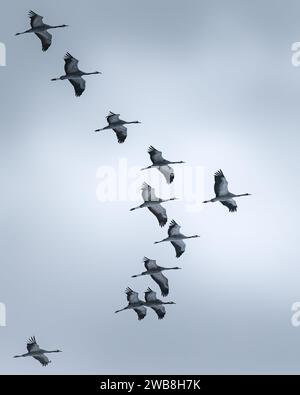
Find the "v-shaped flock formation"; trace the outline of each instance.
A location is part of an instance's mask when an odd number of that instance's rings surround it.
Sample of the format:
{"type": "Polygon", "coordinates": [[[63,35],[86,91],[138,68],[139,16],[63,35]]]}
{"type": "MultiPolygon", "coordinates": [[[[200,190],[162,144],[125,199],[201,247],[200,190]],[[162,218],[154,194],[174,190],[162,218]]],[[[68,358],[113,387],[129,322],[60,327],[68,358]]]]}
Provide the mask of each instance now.
{"type": "MultiPolygon", "coordinates": [[[[144,294],[144,301],[139,298],[138,293],[127,287],[126,292],[128,305],[117,312],[133,309],[137,314],[139,320],[144,319],[147,313],[147,308],[154,310],[160,320],[166,315],[165,305],[176,304],[170,300],[166,302],[157,298],[156,293],[149,286],[144,294]]],[[[132,211],[146,207],[156,218],[161,227],[165,226],[168,221],[167,213],[162,203],[178,199],[174,197],[164,199],[157,197],[154,188],[144,182],[141,189],[142,193],[143,203],[131,209],[132,211]]],[[[79,69],[77,59],[67,52],[64,57],[65,74],[50,81],[68,80],[72,84],[76,96],[81,96],[86,88],[86,81],[82,78],[87,75],[102,74],[98,71],[84,72],[79,69]]],[[[228,183],[222,171],[221,169],[215,173],[215,197],[203,203],[220,202],[232,212],[237,211],[237,204],[233,198],[250,195],[248,194],[233,194],[228,191],[228,183]]],[[[52,36],[47,30],[66,27],[69,25],[48,25],[43,22],[43,17],[30,10],[29,15],[31,28],[15,35],[33,33],[41,40],[43,52],[47,51],[52,43],[52,36]]],[[[169,282],[163,272],[170,270],[177,270],[181,267],[163,267],[158,265],[155,260],[144,257],[143,261],[146,270],[131,277],[150,276],[159,287],[163,298],[169,294],[169,282]]],[[[148,151],[152,165],[140,170],[156,168],[164,177],[168,185],[175,180],[174,170],[170,165],[186,163],[181,160],[177,161],[171,161],[164,158],[162,152],[150,145],[148,151]]],[[[175,250],[177,259],[184,254],[186,247],[185,240],[200,237],[196,235],[187,236],[180,232],[181,226],[174,220],[170,220],[167,237],[154,243],[170,242],[175,250]]],[[[117,137],[118,143],[124,143],[127,137],[127,125],[141,123],[137,121],[125,121],[120,118],[120,114],[110,112],[106,118],[108,125],[94,131],[97,132],[110,130],[114,131],[117,137]]],[[[27,353],[14,357],[24,357],[31,356],[36,359],[45,367],[50,362],[45,353],[61,352],[59,350],[49,351],[40,349],[34,336],[27,341],[27,353]]]]}

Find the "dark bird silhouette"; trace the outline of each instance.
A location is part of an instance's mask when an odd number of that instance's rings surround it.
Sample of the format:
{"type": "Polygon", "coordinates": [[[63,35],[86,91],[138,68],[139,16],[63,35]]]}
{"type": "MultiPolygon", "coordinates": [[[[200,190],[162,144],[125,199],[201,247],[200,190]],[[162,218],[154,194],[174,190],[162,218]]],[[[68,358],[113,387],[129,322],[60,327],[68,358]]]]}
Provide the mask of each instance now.
{"type": "Polygon", "coordinates": [[[144,260],[144,265],[146,269],[147,270],[139,274],[131,276],[133,277],[133,278],[146,275],[150,275],[153,280],[159,285],[161,292],[162,296],[167,296],[169,292],[169,288],[168,279],[164,276],[162,272],[164,271],[171,270],[175,270],[182,269],[179,267],[172,267],[168,268],[156,265],[156,260],[153,260],[146,257],[144,257],[143,262],[144,260]]]}
{"type": "Polygon", "coordinates": [[[144,305],[153,309],[156,313],[158,317],[158,319],[163,319],[166,313],[166,311],[164,305],[168,305],[175,304],[175,302],[164,302],[158,299],[157,300],[156,294],[152,289],[148,288],[145,293],[145,301],[144,305]]]}
{"type": "Polygon", "coordinates": [[[62,351],[60,350],[49,350],[51,351],[45,350],[40,348],[36,341],[35,336],[32,336],[27,342],[27,350],[28,352],[24,354],[14,356],[14,358],[25,357],[32,357],[40,362],[42,366],[46,366],[51,362],[45,354],[48,353],[57,353],[62,351]]]}
{"type": "Polygon", "coordinates": [[[144,319],[147,313],[147,309],[144,306],[144,302],[138,298],[138,293],[132,290],[131,288],[127,287],[125,291],[125,292],[127,296],[128,305],[122,309],[115,311],[115,313],[116,313],[127,310],[132,309],[136,312],[138,316],[138,320],[140,320],[144,319]]]}
{"type": "Polygon", "coordinates": [[[23,32],[17,33],[16,32],[16,36],[28,33],[35,33],[36,35],[40,40],[42,44],[42,50],[45,51],[51,46],[52,40],[52,35],[47,31],[50,29],[63,28],[69,26],[64,24],[62,25],[58,25],[54,26],[43,23],[43,17],[39,15],[32,11],[29,11],[28,17],[29,16],[30,18],[31,28],[23,32]]]}
{"type": "Polygon", "coordinates": [[[97,74],[101,74],[102,73],[98,71],[92,72],[85,72],[81,71],[78,67],[78,60],[71,55],[68,51],[64,57],[65,65],[65,73],[67,74],[60,76],[61,77],[51,79],[51,81],[63,80],[67,80],[71,83],[74,88],[75,94],[77,96],[81,96],[82,94],[85,90],[86,85],[86,81],[82,78],[82,76],[87,75],[97,74]]]}
{"type": "Polygon", "coordinates": [[[108,125],[100,129],[96,129],[95,132],[97,132],[112,129],[115,133],[117,137],[119,143],[124,143],[127,137],[127,128],[123,125],[130,124],[135,124],[142,123],[139,121],[126,121],[122,120],[119,118],[120,114],[116,114],[110,111],[108,116],[106,117],[108,124],[108,125]]]}
{"type": "Polygon", "coordinates": [[[248,196],[252,194],[246,193],[237,195],[230,192],[229,193],[228,187],[228,183],[222,171],[223,170],[219,170],[214,174],[215,180],[214,189],[216,197],[209,200],[204,201],[203,203],[214,202],[218,202],[218,201],[228,208],[230,212],[234,212],[237,211],[237,204],[235,200],[232,198],[237,197],[248,196]]]}
{"type": "Polygon", "coordinates": [[[196,238],[200,237],[199,235],[187,236],[186,236],[179,232],[181,227],[173,220],[172,220],[169,227],[168,232],[168,237],[154,243],[155,244],[163,242],[172,242],[170,243],[174,246],[176,253],[176,257],[179,258],[185,251],[186,246],[184,242],[182,241],[185,239],[196,238]]]}
{"type": "Polygon", "coordinates": [[[151,187],[151,186],[144,182],[141,189],[142,191],[142,197],[144,201],[145,202],[136,207],[130,209],[130,211],[146,207],[153,214],[154,214],[157,219],[160,226],[162,227],[166,224],[168,219],[167,216],[166,210],[161,204],[161,203],[169,201],[176,200],[176,198],[162,199],[157,197],[155,193],[155,189],[151,187]]]}
{"type": "Polygon", "coordinates": [[[171,164],[177,164],[186,163],[182,161],[169,161],[163,158],[162,153],[163,152],[159,151],[152,146],[150,146],[148,150],[149,155],[151,160],[153,164],[152,165],[142,169],[143,170],[153,168],[157,168],[164,176],[167,182],[168,183],[172,183],[174,179],[174,170],[168,165],[171,164]]]}

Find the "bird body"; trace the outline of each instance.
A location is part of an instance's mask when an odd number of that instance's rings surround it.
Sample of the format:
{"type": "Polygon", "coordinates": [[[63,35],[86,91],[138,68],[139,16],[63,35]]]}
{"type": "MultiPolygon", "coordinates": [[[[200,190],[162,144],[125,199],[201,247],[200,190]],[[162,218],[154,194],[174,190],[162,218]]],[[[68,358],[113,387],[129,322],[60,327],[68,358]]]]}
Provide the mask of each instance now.
{"type": "Polygon", "coordinates": [[[116,114],[110,111],[108,116],[106,117],[108,124],[108,125],[102,128],[94,130],[97,132],[112,129],[116,134],[119,143],[123,143],[126,140],[127,136],[127,128],[123,125],[130,124],[137,124],[141,122],[139,121],[125,121],[119,118],[120,114],[116,114]]]}
{"type": "Polygon", "coordinates": [[[16,36],[28,33],[35,33],[40,40],[41,40],[42,46],[42,50],[45,51],[51,46],[52,40],[52,35],[47,31],[50,29],[63,28],[69,26],[64,24],[60,25],[56,25],[54,26],[43,23],[43,17],[39,15],[32,11],[29,11],[29,14],[28,14],[30,18],[31,28],[23,32],[17,33],[15,34],[16,36]]]}
{"type": "Polygon", "coordinates": [[[142,189],[142,196],[144,200],[144,202],[140,205],[136,207],[130,209],[130,211],[133,211],[137,209],[146,208],[155,215],[158,221],[160,226],[163,227],[167,222],[167,214],[165,208],[159,204],[165,202],[169,201],[176,200],[176,198],[162,199],[157,197],[155,193],[155,189],[151,187],[151,186],[144,182],[141,189],[142,189]]]}
{"type": "Polygon", "coordinates": [[[180,228],[182,228],[173,220],[172,220],[169,227],[168,232],[168,237],[154,243],[155,244],[157,244],[163,242],[171,242],[171,243],[175,249],[176,253],[176,257],[179,258],[185,251],[186,246],[183,240],[186,239],[197,238],[201,236],[197,235],[187,236],[180,232],[180,228]]]}
{"type": "Polygon", "coordinates": [[[174,170],[168,165],[173,164],[179,164],[186,163],[183,161],[169,161],[164,158],[163,159],[162,153],[163,152],[159,151],[152,146],[150,146],[148,150],[149,155],[152,162],[152,165],[149,166],[141,169],[142,170],[144,170],[152,168],[157,168],[164,176],[167,182],[168,183],[172,183],[174,179],[174,170]]]}
{"type": "Polygon", "coordinates": [[[25,357],[32,357],[39,361],[42,365],[42,366],[46,366],[51,362],[45,354],[48,353],[57,353],[62,351],[60,350],[45,350],[40,348],[36,341],[35,336],[32,336],[27,342],[27,350],[28,352],[24,354],[14,356],[14,358],[25,357]]]}
{"type": "Polygon", "coordinates": [[[209,200],[204,201],[203,203],[215,202],[219,202],[221,203],[228,208],[230,212],[234,212],[237,211],[237,204],[235,200],[233,198],[241,197],[243,196],[247,196],[251,195],[249,193],[239,194],[234,194],[228,191],[228,182],[225,177],[221,169],[214,174],[215,180],[214,189],[215,193],[215,197],[209,200]]]}
{"type": "Polygon", "coordinates": [[[167,296],[169,292],[169,287],[168,280],[162,273],[163,271],[172,270],[178,270],[182,268],[176,267],[172,267],[168,268],[160,266],[156,264],[156,260],[153,260],[146,257],[144,257],[144,264],[146,269],[147,270],[139,274],[131,276],[134,277],[132,278],[141,276],[150,275],[153,280],[159,285],[161,292],[162,296],[167,296]]]}
{"type": "Polygon", "coordinates": [[[78,67],[78,60],[71,55],[68,51],[64,57],[65,65],[65,72],[66,74],[61,76],[57,78],[52,78],[51,81],[64,80],[69,80],[69,82],[73,85],[76,97],[77,96],[81,96],[84,91],[86,86],[86,81],[81,77],[87,75],[100,74],[102,73],[98,71],[92,72],[85,72],[81,71],[78,67]]]}
{"type": "Polygon", "coordinates": [[[136,312],[138,316],[138,320],[144,319],[147,313],[147,307],[151,308],[157,313],[158,319],[162,319],[166,313],[164,305],[171,304],[176,304],[173,302],[164,302],[156,298],[156,293],[149,288],[147,290],[145,293],[145,301],[140,300],[138,297],[138,293],[132,290],[131,288],[127,287],[125,291],[127,295],[128,305],[122,309],[115,311],[115,314],[125,310],[132,309],[136,312]]]}
{"type": "Polygon", "coordinates": [[[144,306],[144,302],[138,298],[138,293],[132,290],[131,288],[127,287],[125,291],[126,295],[127,295],[128,305],[122,309],[115,311],[115,313],[119,313],[119,312],[127,310],[132,309],[136,312],[138,316],[138,320],[140,320],[144,319],[147,313],[147,309],[144,306]]]}
{"type": "Polygon", "coordinates": [[[164,318],[166,311],[164,305],[169,305],[174,304],[176,303],[171,301],[169,302],[164,302],[159,299],[157,299],[156,294],[157,293],[151,290],[153,289],[148,288],[145,293],[145,301],[144,306],[148,307],[154,310],[155,311],[157,315],[159,320],[164,318]]]}

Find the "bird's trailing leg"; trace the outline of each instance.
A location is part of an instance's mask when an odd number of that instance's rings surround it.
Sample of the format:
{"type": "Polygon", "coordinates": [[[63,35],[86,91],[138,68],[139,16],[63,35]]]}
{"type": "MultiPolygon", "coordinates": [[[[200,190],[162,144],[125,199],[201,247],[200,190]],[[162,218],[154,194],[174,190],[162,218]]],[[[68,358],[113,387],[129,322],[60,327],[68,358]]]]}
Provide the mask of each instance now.
{"type": "Polygon", "coordinates": [[[142,208],[141,206],[136,206],[138,207],[131,208],[130,211],[131,211],[142,208]]]}
{"type": "Polygon", "coordinates": [[[168,240],[164,239],[162,239],[162,240],[154,242],[154,244],[157,244],[168,240]]]}
{"type": "Polygon", "coordinates": [[[116,312],[114,313],[118,313],[127,309],[127,307],[124,308],[119,310],[114,311],[116,312]]]}
{"type": "Polygon", "coordinates": [[[152,166],[148,166],[148,167],[143,168],[140,170],[144,170],[152,168],[152,166]]]}
{"type": "Polygon", "coordinates": [[[105,126],[107,127],[100,128],[95,130],[95,132],[96,132],[107,130],[112,128],[109,126],[105,126]]]}
{"type": "Polygon", "coordinates": [[[142,272],[142,273],[135,275],[130,276],[133,278],[145,275],[148,274],[146,272],[142,272]]]}
{"type": "Polygon", "coordinates": [[[29,31],[31,30],[27,30],[23,32],[16,33],[15,36],[21,35],[27,33],[31,32],[29,31]]]}

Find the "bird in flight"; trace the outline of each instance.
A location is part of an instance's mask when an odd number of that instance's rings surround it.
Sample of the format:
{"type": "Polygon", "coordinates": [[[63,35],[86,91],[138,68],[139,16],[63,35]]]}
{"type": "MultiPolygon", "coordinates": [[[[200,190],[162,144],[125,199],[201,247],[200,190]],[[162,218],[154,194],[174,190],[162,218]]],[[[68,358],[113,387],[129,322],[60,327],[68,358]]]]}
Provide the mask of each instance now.
{"type": "Polygon", "coordinates": [[[63,25],[59,25],[53,26],[43,23],[43,17],[37,14],[33,11],[31,10],[28,15],[30,19],[31,27],[31,28],[23,32],[17,33],[15,34],[16,36],[21,35],[27,33],[35,33],[37,37],[41,40],[42,46],[42,50],[45,51],[51,46],[52,40],[52,36],[48,31],[49,29],[62,28],[69,26],[64,24],[63,25]]]}
{"type": "Polygon", "coordinates": [[[235,200],[233,198],[252,195],[248,193],[240,194],[234,194],[228,191],[228,182],[225,177],[222,171],[223,170],[219,170],[214,174],[215,180],[214,189],[216,197],[209,200],[204,201],[203,203],[215,202],[219,202],[221,203],[228,208],[230,212],[234,212],[237,211],[237,204],[235,200]]]}
{"type": "Polygon", "coordinates": [[[185,251],[186,245],[183,240],[186,239],[196,238],[200,237],[199,235],[187,236],[183,235],[185,234],[180,233],[180,230],[181,226],[180,226],[173,220],[172,220],[169,227],[168,232],[168,237],[159,241],[157,241],[153,244],[157,244],[163,242],[171,242],[171,243],[175,249],[176,253],[176,257],[179,258],[185,251]]]}
{"type": "Polygon", "coordinates": [[[150,275],[153,280],[159,285],[161,291],[161,295],[165,297],[169,294],[169,288],[168,279],[164,276],[162,272],[164,271],[171,270],[175,270],[182,269],[179,267],[172,267],[168,268],[156,265],[156,260],[155,260],[144,257],[144,259],[143,259],[146,270],[140,274],[134,275],[132,276],[133,278],[146,275],[150,275]]]}
{"type": "Polygon", "coordinates": [[[27,350],[28,352],[24,354],[14,356],[14,358],[25,357],[32,357],[40,362],[42,366],[46,366],[51,362],[45,354],[48,353],[57,353],[62,351],[60,350],[54,350],[50,351],[46,350],[40,348],[36,341],[35,336],[32,336],[27,342],[27,350]]]}
{"type": "Polygon", "coordinates": [[[174,178],[174,170],[168,165],[173,164],[179,164],[186,163],[183,161],[169,161],[163,158],[162,153],[163,152],[159,151],[152,146],[150,146],[148,150],[152,163],[153,164],[140,170],[144,170],[152,168],[157,168],[164,176],[166,180],[169,184],[173,182],[174,178]]]}
{"type": "Polygon", "coordinates": [[[82,77],[82,76],[87,75],[98,74],[102,74],[102,73],[98,71],[92,72],[85,72],[81,71],[78,67],[78,60],[71,55],[68,51],[64,57],[65,64],[64,69],[65,67],[65,75],[63,75],[57,78],[52,78],[51,81],[64,80],[69,80],[69,81],[73,86],[75,91],[75,95],[80,97],[85,90],[86,82],[82,77]]]}
{"type": "Polygon", "coordinates": [[[95,132],[111,129],[115,132],[118,140],[118,143],[124,143],[127,137],[127,128],[123,125],[130,124],[135,124],[142,123],[139,121],[126,121],[122,120],[119,118],[120,114],[116,114],[110,111],[108,116],[106,117],[108,124],[108,125],[100,129],[96,129],[95,132]]]}
{"type": "Polygon", "coordinates": [[[127,287],[125,291],[125,292],[127,296],[128,305],[122,309],[115,311],[115,313],[119,313],[119,312],[127,310],[132,309],[136,312],[138,316],[138,320],[140,320],[144,319],[147,313],[147,309],[145,308],[144,303],[143,301],[139,299],[138,295],[139,294],[131,289],[132,288],[127,287]]]}
{"type": "Polygon", "coordinates": [[[163,319],[166,313],[166,311],[164,305],[167,305],[174,304],[176,303],[171,301],[169,302],[164,302],[158,299],[157,300],[156,293],[152,289],[148,288],[145,293],[145,301],[144,305],[153,309],[156,313],[158,317],[158,319],[163,319]]]}
{"type": "Polygon", "coordinates": [[[154,214],[157,219],[160,226],[163,227],[167,222],[167,216],[166,209],[160,204],[163,202],[172,201],[178,199],[176,198],[162,199],[157,197],[155,193],[155,189],[151,187],[151,186],[144,182],[141,189],[142,191],[142,197],[144,201],[145,202],[136,207],[130,209],[130,212],[131,211],[142,208],[148,208],[150,212],[154,214]]]}

